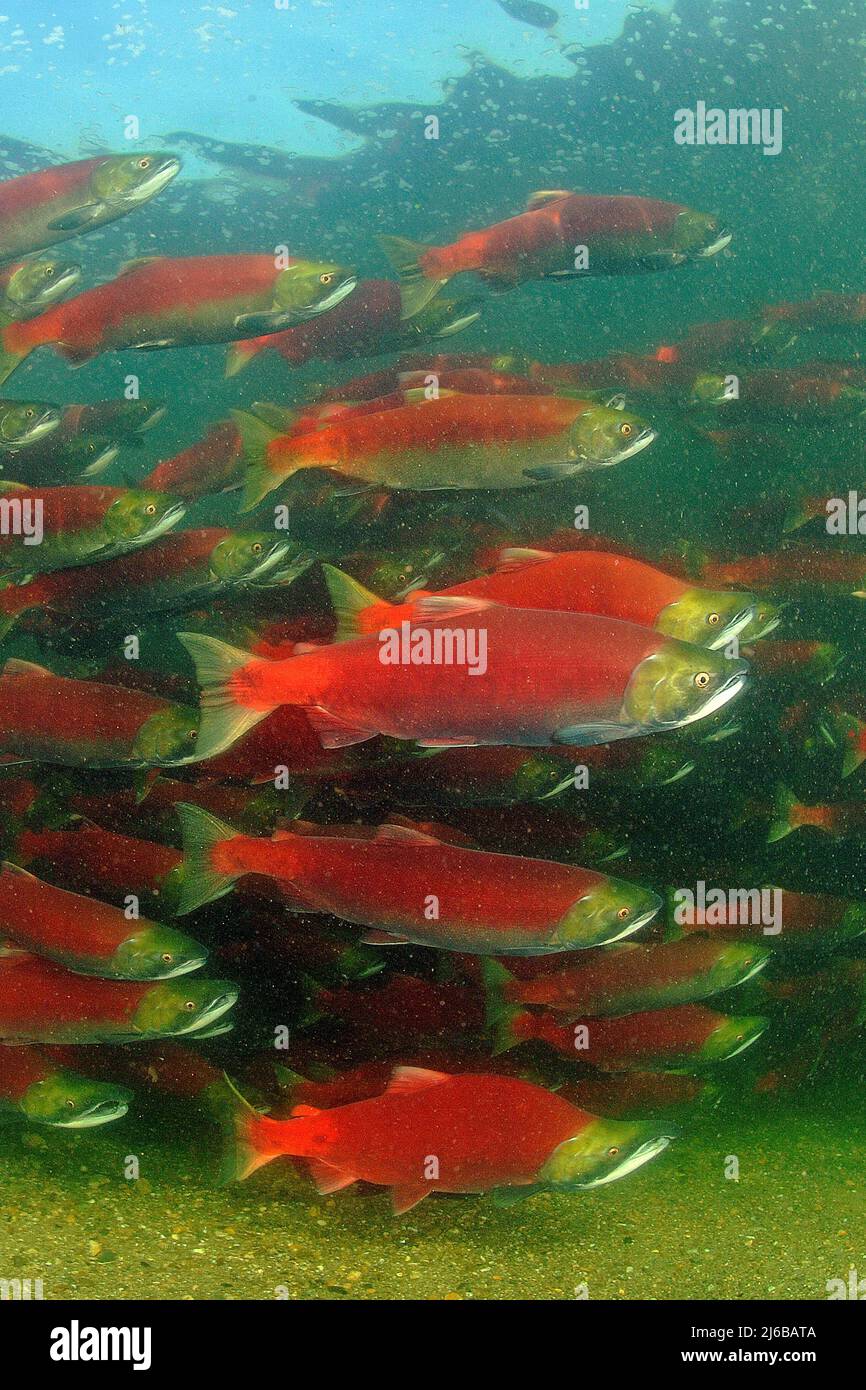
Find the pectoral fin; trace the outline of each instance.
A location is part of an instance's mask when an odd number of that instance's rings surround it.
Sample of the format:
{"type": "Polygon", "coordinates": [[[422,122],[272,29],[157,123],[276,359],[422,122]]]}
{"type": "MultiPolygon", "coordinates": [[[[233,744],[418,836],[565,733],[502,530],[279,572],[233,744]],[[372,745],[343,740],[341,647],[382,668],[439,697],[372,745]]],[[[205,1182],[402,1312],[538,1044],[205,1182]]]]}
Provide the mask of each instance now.
{"type": "Polygon", "coordinates": [[[72,231],[81,230],[91,225],[107,212],[105,205],[101,203],[93,203],[68,210],[47,224],[50,231],[72,231]]]}

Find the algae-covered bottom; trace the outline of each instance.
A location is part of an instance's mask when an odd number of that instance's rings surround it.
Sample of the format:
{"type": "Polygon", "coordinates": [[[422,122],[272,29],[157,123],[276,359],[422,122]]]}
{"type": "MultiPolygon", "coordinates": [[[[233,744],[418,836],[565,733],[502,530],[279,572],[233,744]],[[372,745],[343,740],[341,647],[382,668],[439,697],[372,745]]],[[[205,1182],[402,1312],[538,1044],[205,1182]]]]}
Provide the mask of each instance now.
{"type": "Polygon", "coordinates": [[[859,1077],[846,1080],[840,1074],[799,1095],[764,1095],[721,1108],[695,1121],[663,1157],[620,1183],[575,1197],[543,1195],[503,1210],[487,1199],[433,1197],[402,1218],[392,1218],[387,1195],[353,1190],[323,1198],[284,1160],[242,1184],[221,1188],[212,1183],[218,1137],[208,1121],[176,1131],[165,1123],[126,1122],[102,1131],[76,1135],[5,1127],[0,1133],[0,1279],[42,1279],[45,1299],[535,1299],[826,1299],[828,1279],[846,1279],[852,1267],[866,1274],[866,1198],[862,1178],[862,1087],[859,1077]],[[123,1177],[132,1155],[139,1160],[139,1179],[123,1177]],[[739,1163],[739,1181],[725,1177],[734,1157],[739,1163]]]}

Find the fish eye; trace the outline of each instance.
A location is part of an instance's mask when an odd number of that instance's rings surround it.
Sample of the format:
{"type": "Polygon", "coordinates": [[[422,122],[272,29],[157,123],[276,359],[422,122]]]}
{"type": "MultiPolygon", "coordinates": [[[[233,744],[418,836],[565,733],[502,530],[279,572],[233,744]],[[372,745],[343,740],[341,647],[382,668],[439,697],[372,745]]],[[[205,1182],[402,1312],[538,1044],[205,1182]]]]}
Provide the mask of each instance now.
{"type": "Polygon", "coordinates": [[[252,553],[256,555],[260,554],[264,548],[260,542],[252,543],[252,553]]]}
{"type": "Polygon", "coordinates": [[[619,1146],[611,1146],[608,1150],[608,1158],[614,1158],[619,1155],[620,1150],[619,1146]]]}
{"type": "Polygon", "coordinates": [[[54,275],[54,267],[46,266],[44,272],[46,277],[50,277],[54,275]]]}
{"type": "Polygon", "coordinates": [[[704,689],[710,684],[710,674],[705,671],[699,671],[694,678],[694,683],[698,689],[704,689]]]}
{"type": "Polygon", "coordinates": [[[173,958],[172,953],[166,952],[161,955],[161,959],[163,963],[167,965],[172,963],[173,958]]]}
{"type": "Polygon", "coordinates": [[[629,437],[633,431],[633,427],[627,422],[623,422],[619,428],[619,433],[624,437],[629,437]]]}
{"type": "Polygon", "coordinates": [[[334,277],[333,273],[327,272],[320,275],[319,280],[322,285],[329,285],[333,281],[334,277]]]}
{"type": "Polygon", "coordinates": [[[25,413],[26,418],[30,419],[34,417],[36,411],[32,408],[28,408],[25,413]]]}
{"type": "Polygon", "coordinates": [[[138,161],[138,167],[143,170],[150,168],[151,161],[149,157],[144,157],[138,161]]]}
{"type": "Polygon", "coordinates": [[[183,1007],[186,1012],[194,1012],[196,1009],[196,1004],[194,1000],[189,1000],[185,1002],[183,1007]]]}
{"type": "Polygon", "coordinates": [[[71,1110],[75,1110],[75,1101],[71,1098],[67,1098],[65,1102],[66,1107],[71,1110]]]}
{"type": "Polygon", "coordinates": [[[188,741],[192,742],[197,739],[197,729],[192,729],[188,731],[186,736],[188,741]]]}
{"type": "Polygon", "coordinates": [[[708,616],[707,620],[710,626],[717,626],[720,620],[720,615],[716,612],[711,612],[708,616]]]}
{"type": "Polygon", "coordinates": [[[624,905],[617,913],[618,920],[624,921],[628,918],[630,914],[630,909],[624,905]]]}
{"type": "Polygon", "coordinates": [[[151,503],[145,507],[145,514],[149,516],[155,515],[157,509],[155,504],[151,503]]]}

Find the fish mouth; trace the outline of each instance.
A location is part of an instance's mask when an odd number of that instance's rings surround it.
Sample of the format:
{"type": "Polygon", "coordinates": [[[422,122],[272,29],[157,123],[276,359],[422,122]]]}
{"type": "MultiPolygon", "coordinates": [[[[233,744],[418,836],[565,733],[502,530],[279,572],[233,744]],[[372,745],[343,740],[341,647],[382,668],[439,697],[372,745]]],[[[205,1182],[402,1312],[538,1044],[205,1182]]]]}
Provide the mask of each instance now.
{"type": "MultiPolygon", "coordinates": [[[[729,1060],[735,1056],[739,1055],[750,1047],[763,1035],[766,1030],[766,1023],[761,1027],[756,1027],[732,1050],[724,1054],[724,1060],[729,1060]]],[[[755,970],[750,973],[754,974],[755,970]]]]}
{"type": "Polygon", "coordinates": [[[166,973],[163,969],[160,973],[146,978],[163,980],[172,979],[197,971],[204,966],[208,958],[207,953],[203,951],[202,955],[191,957],[178,963],[176,967],[166,973]]]}
{"type": "Polygon", "coordinates": [[[168,407],[163,404],[155,408],[136,428],[135,433],[139,435],[143,434],[151,429],[165,417],[168,407]]]}
{"type": "Polygon", "coordinates": [[[46,306],[52,304],[65,294],[81,280],[81,271],[79,266],[69,266],[53,279],[49,290],[36,302],[41,305],[46,306]]]}
{"type": "Polygon", "coordinates": [[[681,727],[707,718],[732,700],[744,687],[748,680],[748,670],[744,669],[732,673],[708,701],[703,706],[684,717],[678,723],[677,727],[681,727]]]}
{"type": "Polygon", "coordinates": [[[708,646],[708,650],[716,650],[722,647],[732,638],[738,635],[747,625],[754,615],[756,606],[751,605],[738,612],[708,646]]]}
{"type": "Polygon", "coordinates": [[[694,770],[696,766],[695,760],[690,760],[683,763],[679,769],[661,782],[659,786],[667,786],[672,785],[691,774],[694,770]]]}
{"type": "Polygon", "coordinates": [[[308,311],[305,317],[314,317],[334,308],[357,287],[357,276],[353,274],[345,279],[327,296],[312,309],[308,311]]]}
{"type": "Polygon", "coordinates": [[[657,431],[648,425],[637,436],[633,441],[613,455],[608,461],[609,465],[617,464],[632,457],[653,443],[657,436],[657,431]]]}
{"type": "Polygon", "coordinates": [[[118,201],[122,204],[130,204],[135,205],[150,198],[160,191],[181,171],[181,161],[176,157],[170,157],[157,166],[149,176],[136,185],[137,186],[118,201]]]}
{"type": "Polygon", "coordinates": [[[574,1184],[581,1190],[587,1190],[603,1186],[626,1176],[654,1158],[668,1146],[676,1136],[672,1134],[663,1134],[646,1141],[623,1159],[621,1163],[607,1172],[574,1184]]]}
{"type": "MultiPolygon", "coordinates": [[[[758,958],[747,972],[736,979],[734,987],[738,987],[752,978],[763,970],[768,965],[770,957],[768,955],[758,958]]],[[[757,1033],[756,1037],[761,1035],[757,1033]]],[[[748,1042],[744,1045],[748,1046],[748,1042]]]]}
{"type": "Polygon", "coordinates": [[[720,231],[715,239],[706,246],[702,248],[695,253],[696,258],[705,259],[710,258],[718,254],[725,249],[731,242],[733,237],[733,233],[727,230],[720,231]]]}
{"type": "Polygon", "coordinates": [[[93,477],[106,470],[118,457],[120,450],[118,445],[108,445],[83,471],[81,477],[93,477]]]}
{"type": "Polygon", "coordinates": [[[201,1034],[205,1029],[209,1030],[221,1017],[233,1007],[239,997],[236,989],[219,994],[197,1018],[190,1020],[187,1026],[175,1030],[173,1036],[184,1036],[192,1034],[201,1034]]]}
{"type": "Polygon", "coordinates": [[[66,1122],[58,1122],[55,1127],[66,1129],[83,1129],[100,1126],[120,1119],[128,1112],[129,1102],[126,1098],[95,1103],[85,1112],[66,1122]]]}
{"type": "MultiPolygon", "coordinates": [[[[280,542],[274,546],[272,551],[261,560],[245,577],[244,583],[253,583],[259,581],[262,577],[271,575],[273,571],[285,558],[290,548],[288,542],[280,542]]],[[[287,576],[293,573],[291,566],[285,570],[281,571],[275,582],[279,582],[283,575],[287,576]]]]}
{"type": "Polygon", "coordinates": [[[434,339],[443,339],[454,335],[464,330],[481,318],[482,310],[480,304],[476,307],[473,303],[472,307],[468,307],[462,314],[447,323],[440,329],[431,335],[434,339]]]}
{"type": "Polygon", "coordinates": [[[186,506],[182,503],[178,503],[168,508],[161,518],[150,528],[136,544],[149,544],[171,530],[182,520],[186,513],[186,506]]]}

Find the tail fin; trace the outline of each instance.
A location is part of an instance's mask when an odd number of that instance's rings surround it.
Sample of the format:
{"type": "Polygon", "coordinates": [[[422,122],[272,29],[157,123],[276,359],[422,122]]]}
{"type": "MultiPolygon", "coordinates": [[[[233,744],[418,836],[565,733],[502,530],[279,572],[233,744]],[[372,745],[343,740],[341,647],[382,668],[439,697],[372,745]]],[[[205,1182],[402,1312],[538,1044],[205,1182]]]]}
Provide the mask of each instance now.
{"type": "Polygon", "coordinates": [[[279,437],[279,433],[260,419],[246,411],[232,410],[231,415],[240,433],[246,467],[246,472],[241,512],[249,511],[283,481],[268,465],[268,447],[272,440],[279,437]]]}
{"type": "Polygon", "coordinates": [[[505,988],[514,978],[497,960],[485,959],[482,964],[482,977],[486,993],[486,1026],[492,1035],[493,1055],[497,1055],[513,1047],[521,1040],[516,1027],[517,1022],[524,1015],[520,1005],[507,1002],[505,995],[505,988]]]}
{"type": "Polygon", "coordinates": [[[767,843],[773,843],[785,837],[796,829],[794,817],[794,812],[797,802],[792,792],[781,783],[776,787],[775,802],[775,814],[770,826],[767,843]]]}
{"type": "Polygon", "coordinates": [[[264,345],[260,339],[253,338],[239,341],[230,344],[227,352],[224,376],[230,379],[244,369],[252,359],[262,351],[264,345]]]}
{"type": "Polygon", "coordinates": [[[798,529],[823,514],[824,509],[821,500],[811,497],[803,497],[791,504],[786,512],[783,521],[783,533],[789,533],[798,529]]]}
{"type": "Polygon", "coordinates": [[[853,715],[841,711],[833,721],[833,727],[840,737],[844,748],[842,767],[842,775],[843,779],[855,772],[866,759],[866,724],[853,715]]]}
{"type": "Polygon", "coordinates": [[[250,665],[260,661],[248,652],[234,648],[210,636],[192,633],[177,633],[179,639],[192,657],[201,691],[201,720],[198,734],[195,761],[200,761],[215,757],[235,743],[242,735],[268,715],[276,705],[254,708],[243,704],[238,697],[244,693],[243,671],[250,665]]]}
{"type": "Polygon", "coordinates": [[[17,323],[3,323],[0,327],[0,385],[6,382],[16,369],[27,357],[33,351],[33,347],[16,341],[15,336],[15,331],[18,327],[17,323]]]}
{"type": "Polygon", "coordinates": [[[431,248],[424,243],[417,243],[402,237],[381,234],[378,238],[379,243],[399,277],[401,290],[402,308],[401,318],[405,320],[413,318],[427,305],[451,277],[429,278],[425,274],[419,261],[431,248]]]}
{"type": "Polygon", "coordinates": [[[242,874],[222,871],[213,866],[213,852],[215,848],[236,837],[238,832],[202,808],[188,803],[178,803],[176,808],[181,824],[183,839],[184,861],[177,915],[183,915],[223,896],[230,891],[234,882],[242,874]]]}
{"type": "Polygon", "coordinates": [[[335,641],[344,641],[372,631],[372,625],[364,622],[363,615],[376,606],[387,612],[390,606],[356,580],[330,564],[323,564],[322,569],[330,598],[337,620],[335,641]]]}
{"type": "Polygon", "coordinates": [[[223,1128],[224,1140],[220,1179],[223,1184],[243,1180],[278,1155],[267,1141],[263,1117],[241,1094],[225,1073],[222,1083],[212,1087],[208,1099],[223,1128]]]}

